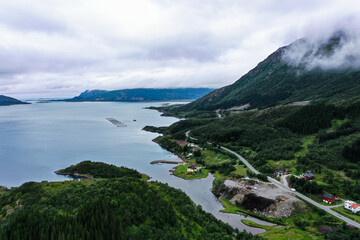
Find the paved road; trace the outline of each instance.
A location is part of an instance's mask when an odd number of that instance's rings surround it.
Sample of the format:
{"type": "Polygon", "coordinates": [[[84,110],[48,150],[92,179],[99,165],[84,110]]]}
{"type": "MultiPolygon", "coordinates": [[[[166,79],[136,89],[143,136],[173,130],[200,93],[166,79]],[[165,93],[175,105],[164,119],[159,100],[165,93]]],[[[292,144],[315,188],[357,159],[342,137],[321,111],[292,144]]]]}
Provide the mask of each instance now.
{"type": "Polygon", "coordinates": [[[255,169],[249,162],[240,155],[233,151],[225,147],[220,147],[223,149],[233,154],[237,157],[252,171],[256,174],[257,174],[261,173],[255,169]]]}
{"type": "Polygon", "coordinates": [[[339,214],[333,211],[327,206],[322,205],[319,203],[318,203],[304,195],[298,192],[293,192],[287,187],[277,181],[276,180],[269,177],[269,181],[282,188],[291,192],[299,197],[304,200],[322,209],[332,215],[348,223],[349,224],[358,228],[360,228],[360,224],[339,214]]]}
{"type": "MultiPolygon", "coordinates": [[[[322,205],[318,203],[304,195],[298,192],[290,191],[292,190],[288,187],[282,184],[276,180],[272,178],[268,177],[268,180],[279,187],[285,190],[294,194],[313,205],[314,205],[322,209],[332,215],[342,220],[355,227],[360,228],[360,224],[337,213],[333,211],[327,206],[322,205]]],[[[254,172],[254,173],[259,174],[259,172],[247,161],[241,156],[235,152],[227,148],[223,147],[221,148],[237,156],[248,168],[254,172]]]]}
{"type": "MultiPolygon", "coordinates": [[[[268,180],[279,187],[285,190],[294,194],[313,205],[314,205],[322,209],[332,215],[342,220],[355,227],[360,228],[360,224],[337,213],[333,211],[327,206],[322,205],[318,203],[304,195],[300,193],[295,191],[296,192],[293,191],[288,187],[282,184],[276,180],[272,178],[268,177],[268,180]]],[[[225,147],[220,147],[223,149],[233,154],[237,157],[252,171],[257,174],[261,173],[255,169],[249,162],[240,155],[237,153],[225,147]]],[[[196,140],[197,139],[189,136],[190,131],[187,131],[185,135],[191,139],[195,139],[196,140]]]]}

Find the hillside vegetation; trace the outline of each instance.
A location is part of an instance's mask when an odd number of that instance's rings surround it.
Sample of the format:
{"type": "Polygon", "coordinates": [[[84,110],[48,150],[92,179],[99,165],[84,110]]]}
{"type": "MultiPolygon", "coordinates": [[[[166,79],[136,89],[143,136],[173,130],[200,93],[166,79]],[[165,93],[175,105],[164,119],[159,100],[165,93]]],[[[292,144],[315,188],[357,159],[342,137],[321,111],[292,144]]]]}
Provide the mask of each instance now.
{"type": "MultiPolygon", "coordinates": [[[[226,189],[223,184],[226,179],[242,181],[246,175],[250,177],[255,177],[262,181],[267,181],[267,175],[273,177],[276,170],[290,171],[298,176],[309,170],[315,174],[315,180],[311,181],[296,177],[290,177],[290,186],[321,203],[323,193],[330,193],[345,199],[360,200],[360,189],[358,183],[360,179],[359,155],[360,131],[360,103],[353,103],[345,107],[328,104],[321,104],[301,106],[280,106],[259,110],[225,112],[225,117],[209,118],[195,117],[177,122],[168,127],[146,127],[145,129],[164,134],[153,140],[185,159],[185,166],[177,167],[173,174],[188,179],[207,177],[208,170],[214,173],[213,191],[215,195],[220,196],[227,211],[234,208],[233,213],[244,212],[244,205],[225,205],[224,201],[231,199],[235,195],[234,191],[226,189]],[[225,146],[237,152],[248,160],[262,174],[256,175],[244,166],[242,162],[222,150],[219,146],[225,146]],[[194,165],[202,167],[200,171],[193,173],[187,171],[187,167],[194,165]],[[195,147],[182,144],[186,142],[195,143],[195,147]],[[190,135],[191,139],[186,137],[186,132],[190,135]],[[227,193],[229,199],[224,199],[227,193]]],[[[316,207],[312,207],[311,210],[302,210],[288,218],[276,219],[269,219],[262,215],[246,210],[247,214],[269,221],[283,221],[280,225],[286,225],[285,229],[274,228],[265,234],[260,234],[269,239],[276,239],[280,233],[285,234],[284,239],[303,239],[293,234],[293,231],[282,231],[290,227],[305,236],[313,234],[321,239],[323,235],[327,239],[346,239],[345,236],[352,236],[356,239],[360,233],[357,229],[351,229],[338,223],[330,221],[330,217],[316,207]],[[322,232],[326,228],[326,234],[322,232]]]]}
{"type": "MultiPolygon", "coordinates": [[[[328,192],[356,200],[360,198],[357,182],[360,178],[360,169],[359,165],[360,159],[359,151],[360,135],[360,101],[343,107],[327,104],[322,104],[302,106],[285,106],[269,108],[262,110],[257,110],[234,112],[223,118],[193,118],[175,123],[166,129],[162,128],[164,133],[176,139],[185,139],[185,132],[190,130],[193,137],[197,138],[200,143],[210,142],[216,145],[225,146],[239,153],[249,160],[254,167],[261,172],[272,176],[277,169],[288,170],[299,175],[309,170],[313,172],[317,178],[319,185],[317,185],[317,181],[313,182],[307,188],[299,187],[306,192],[316,194],[328,192]]],[[[304,183],[299,183],[294,185],[304,186],[304,183]]]]}
{"type": "MultiPolygon", "coordinates": [[[[284,54],[294,45],[303,40],[300,40],[287,46],[280,48],[269,56],[263,61],[233,84],[216,90],[192,103],[171,110],[176,113],[206,110],[227,109],[246,105],[250,108],[264,108],[283,104],[287,104],[300,101],[308,101],[314,103],[322,103],[320,102],[340,104],[345,100],[351,102],[359,100],[360,96],[360,70],[352,68],[341,68],[334,70],[328,69],[324,70],[320,68],[308,69],[302,65],[295,66],[287,62],[284,58],[284,54]]],[[[327,55],[322,53],[341,46],[342,42],[346,40],[346,35],[339,34],[330,39],[319,50],[320,54],[327,55]]]]}
{"type": "Polygon", "coordinates": [[[123,167],[118,167],[114,165],[111,165],[100,162],[84,161],[75,165],[56,171],[56,173],[64,175],[68,175],[81,174],[89,175],[96,178],[115,178],[128,177],[141,178],[141,174],[140,174],[135,170],[130,169],[123,167]]]}
{"type": "MultiPolygon", "coordinates": [[[[148,182],[133,176],[133,170],[128,171],[120,177],[95,181],[89,181],[43,182],[39,183],[33,182],[26,183],[19,187],[4,191],[0,193],[0,239],[4,240],[11,239],[45,240],[52,239],[115,239],[242,239],[261,239],[250,234],[237,232],[228,225],[220,221],[197,206],[181,191],[157,182],[148,182]]],[[[78,170],[84,167],[108,169],[112,172],[114,167],[106,164],[91,164],[86,162],[79,165],[78,170]]],[[[121,172],[125,171],[121,168],[121,172]]]]}
{"type": "Polygon", "coordinates": [[[80,95],[67,101],[157,101],[178,100],[182,100],[197,99],[203,96],[213,90],[208,88],[186,88],[164,89],[139,88],[135,89],[126,89],[110,91],[100,90],[87,90],[80,94],[80,95]]]}

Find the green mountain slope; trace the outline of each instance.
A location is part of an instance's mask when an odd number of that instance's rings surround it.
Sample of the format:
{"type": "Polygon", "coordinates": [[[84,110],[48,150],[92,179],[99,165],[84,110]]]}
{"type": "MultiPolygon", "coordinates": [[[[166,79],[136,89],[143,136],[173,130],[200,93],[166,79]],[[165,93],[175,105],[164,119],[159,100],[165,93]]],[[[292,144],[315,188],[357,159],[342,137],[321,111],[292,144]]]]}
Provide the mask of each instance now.
{"type": "Polygon", "coordinates": [[[0,95],[0,106],[8,105],[21,104],[26,104],[26,103],[13,98],[2,95],[0,95]]]}
{"type": "Polygon", "coordinates": [[[208,88],[188,88],[166,89],[153,89],[140,88],[136,89],[127,89],[110,91],[100,90],[87,90],[78,96],[68,101],[151,101],[174,100],[182,100],[197,99],[203,96],[213,90],[208,88]]]}
{"type": "MultiPolygon", "coordinates": [[[[338,53],[336,51],[344,45],[348,38],[346,34],[336,34],[325,42],[315,47],[304,39],[299,40],[287,46],[280,48],[233,84],[216,90],[197,100],[185,106],[179,108],[177,111],[205,110],[226,109],[237,106],[242,106],[248,104],[250,108],[261,108],[301,101],[336,103],[346,100],[354,101],[360,98],[360,68],[346,65],[331,68],[320,65],[327,59],[335,61],[338,53]],[[288,61],[287,56],[291,52],[301,51],[294,61],[288,61]],[[310,67],[310,64],[314,64],[315,60],[320,64],[310,67]]],[[[355,61],[352,56],[346,56],[350,61],[355,61]]]]}

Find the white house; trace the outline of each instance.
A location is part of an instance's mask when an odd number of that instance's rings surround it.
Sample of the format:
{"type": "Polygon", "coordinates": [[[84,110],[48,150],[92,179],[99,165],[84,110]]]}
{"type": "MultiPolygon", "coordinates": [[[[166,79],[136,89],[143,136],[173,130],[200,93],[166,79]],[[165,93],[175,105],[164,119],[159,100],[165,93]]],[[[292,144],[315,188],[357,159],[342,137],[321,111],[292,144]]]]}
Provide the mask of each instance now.
{"type": "Polygon", "coordinates": [[[344,208],[353,212],[354,213],[356,213],[360,212],[360,205],[359,205],[352,201],[350,201],[348,200],[344,202],[344,208]]]}

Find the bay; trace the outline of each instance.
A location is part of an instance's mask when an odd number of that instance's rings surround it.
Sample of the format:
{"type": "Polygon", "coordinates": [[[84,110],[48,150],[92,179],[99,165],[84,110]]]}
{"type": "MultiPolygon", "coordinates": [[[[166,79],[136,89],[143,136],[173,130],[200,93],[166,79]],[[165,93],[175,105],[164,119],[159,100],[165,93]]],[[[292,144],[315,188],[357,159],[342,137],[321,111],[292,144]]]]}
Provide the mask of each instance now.
{"type": "MultiPolygon", "coordinates": [[[[254,233],[264,232],[264,230],[247,226],[241,223],[241,219],[247,217],[236,214],[227,214],[219,212],[222,207],[221,203],[210,191],[213,179],[212,175],[205,179],[193,180],[185,180],[171,175],[169,171],[174,165],[151,165],[150,162],[156,160],[169,160],[180,161],[178,157],[164,149],[152,141],[158,134],[141,131],[145,125],[162,126],[167,126],[179,120],[172,117],[162,117],[159,112],[144,108],[151,106],[160,106],[168,103],[162,102],[129,103],[117,102],[83,102],[77,103],[53,102],[51,103],[34,103],[30,105],[20,105],[0,107],[0,185],[4,185],[9,187],[18,186],[27,181],[59,181],[66,180],[66,177],[55,175],[54,171],[85,160],[98,161],[135,169],[150,176],[152,181],[158,181],[166,183],[173,187],[181,189],[197,204],[201,205],[204,210],[211,213],[218,218],[241,230],[245,229],[254,233]],[[127,127],[117,127],[105,118],[113,118],[125,124],[127,127]]],[[[268,223],[249,217],[248,219],[264,224],[268,223]]]]}

